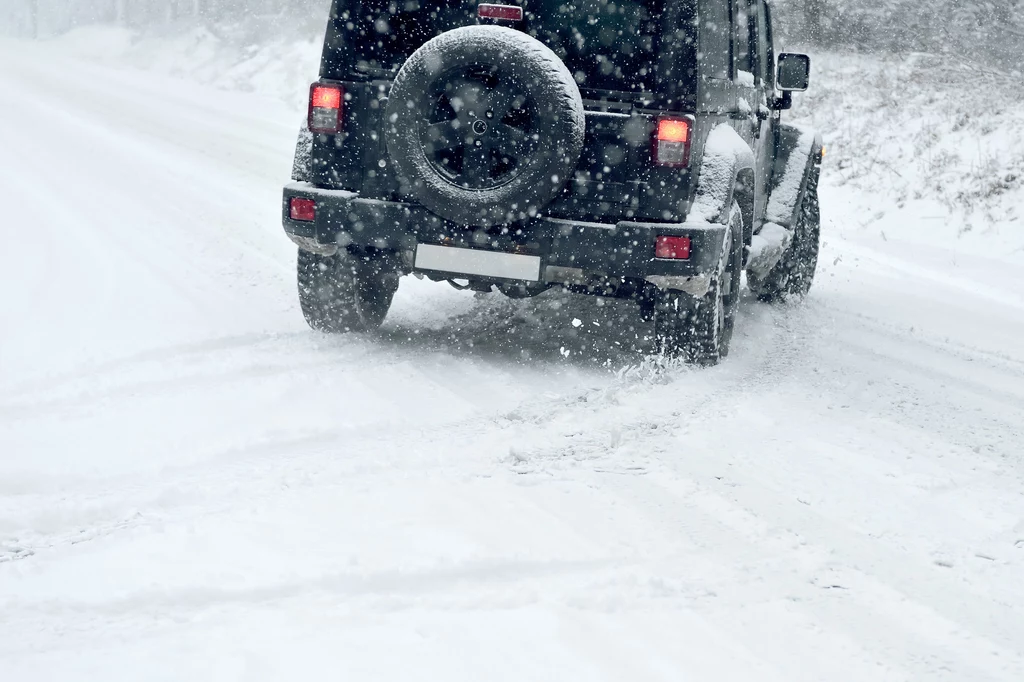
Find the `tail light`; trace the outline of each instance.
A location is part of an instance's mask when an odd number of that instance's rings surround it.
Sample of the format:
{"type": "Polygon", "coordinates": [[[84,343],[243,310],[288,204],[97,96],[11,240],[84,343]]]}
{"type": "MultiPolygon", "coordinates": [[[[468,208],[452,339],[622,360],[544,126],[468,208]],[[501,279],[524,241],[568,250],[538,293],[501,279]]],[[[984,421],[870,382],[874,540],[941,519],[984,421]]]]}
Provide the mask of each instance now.
{"type": "Polygon", "coordinates": [[[501,21],[520,22],[523,18],[523,8],[519,6],[496,4],[489,4],[483,3],[478,6],[478,17],[501,21]]]}
{"type": "Polygon", "coordinates": [[[659,120],[656,129],[653,152],[654,162],[659,165],[672,166],[686,166],[689,162],[692,132],[694,119],[690,116],[678,118],[664,118],[659,120]]]}
{"type": "Polygon", "coordinates": [[[342,116],[344,92],[341,86],[318,83],[314,83],[310,89],[310,97],[308,115],[308,127],[311,132],[325,134],[336,134],[342,130],[342,116]]]}
{"type": "Polygon", "coordinates": [[[307,198],[299,198],[295,197],[290,199],[289,211],[291,219],[297,221],[311,222],[315,221],[316,211],[315,201],[307,198]]]}
{"type": "Polygon", "coordinates": [[[691,250],[691,241],[689,237],[683,236],[656,236],[655,258],[662,259],[684,260],[689,259],[691,250]]]}

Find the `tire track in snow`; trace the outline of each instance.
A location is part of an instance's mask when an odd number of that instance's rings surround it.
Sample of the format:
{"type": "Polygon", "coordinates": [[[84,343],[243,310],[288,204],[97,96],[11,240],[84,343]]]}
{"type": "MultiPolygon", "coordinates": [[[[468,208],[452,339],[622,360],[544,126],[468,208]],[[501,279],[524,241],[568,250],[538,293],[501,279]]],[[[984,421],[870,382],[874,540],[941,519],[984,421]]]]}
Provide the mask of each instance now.
{"type": "MultiPolygon", "coordinates": [[[[193,468],[171,467],[165,470],[156,493],[151,480],[102,481],[93,485],[74,484],[91,506],[131,509],[127,514],[116,514],[99,528],[71,528],[51,536],[36,537],[29,542],[23,530],[19,542],[38,555],[41,551],[74,543],[83,537],[98,538],[148,523],[167,523],[167,512],[149,513],[153,499],[161,499],[164,490],[239,487],[239,482],[270,481],[264,494],[272,494],[282,476],[322,460],[333,447],[344,447],[347,461],[374,461],[374,466],[359,465],[352,470],[334,460],[328,464],[333,479],[409,467],[426,462],[427,468],[443,461],[451,443],[486,442],[491,450],[485,459],[463,459],[445,468],[468,465],[479,474],[516,460],[514,441],[525,425],[554,439],[552,431],[569,440],[576,429],[570,418],[598,404],[615,404],[618,394],[650,385],[701,376],[699,371],[674,369],[674,362],[662,369],[656,361],[620,369],[617,379],[602,387],[543,399],[532,398],[514,408],[489,415],[478,415],[426,428],[419,424],[382,433],[372,426],[362,431],[350,428],[322,428],[315,433],[266,439],[258,445],[212,455],[213,462],[232,461],[217,474],[210,471],[208,461],[193,468]],[[400,452],[402,443],[416,443],[414,452],[425,453],[417,461],[404,457],[392,462],[371,455],[376,452],[400,452]],[[257,468],[251,467],[256,456],[257,468]]],[[[180,389],[208,381],[224,381],[224,373],[211,377],[200,375],[152,383],[150,391],[180,389]]],[[[147,385],[128,384],[112,393],[108,390],[64,399],[72,407],[85,397],[92,401],[102,397],[134,397],[147,385]]],[[[379,368],[381,362],[398,365],[406,361],[405,353],[422,353],[417,349],[379,356],[361,343],[355,345],[361,355],[370,353],[369,364],[379,368]]],[[[750,376],[733,372],[727,388],[714,388],[718,393],[740,390],[750,376]]],[[[18,504],[42,509],[55,502],[47,502],[47,496],[31,502],[35,495],[18,495],[18,504]]],[[[78,508],[84,504],[61,489],[59,507],[78,508]]],[[[54,408],[55,404],[34,402],[20,406],[25,412],[54,408]]],[[[694,408],[709,398],[705,394],[691,394],[690,401],[694,408]]],[[[218,368],[223,362],[200,355],[195,360],[218,368]]],[[[193,508],[192,517],[199,517],[214,510],[203,506],[193,508]]],[[[212,507],[228,513],[232,505],[222,500],[212,507]]],[[[247,366],[238,369],[240,379],[248,377],[253,370],[247,366]]],[[[294,372],[295,364],[281,365],[280,372],[294,372]]],[[[275,342],[271,342],[266,352],[281,354],[275,342]]],[[[354,344],[343,344],[338,350],[350,352],[354,344]]],[[[746,372],[757,373],[757,364],[747,365],[746,372]]],[[[471,445],[460,449],[468,453],[475,449],[471,445]]],[[[310,366],[319,366],[319,361],[309,360],[310,366]]],[[[142,355],[147,363],[153,358],[148,354],[142,355]]],[[[240,496],[254,492],[238,491],[240,496]]]]}

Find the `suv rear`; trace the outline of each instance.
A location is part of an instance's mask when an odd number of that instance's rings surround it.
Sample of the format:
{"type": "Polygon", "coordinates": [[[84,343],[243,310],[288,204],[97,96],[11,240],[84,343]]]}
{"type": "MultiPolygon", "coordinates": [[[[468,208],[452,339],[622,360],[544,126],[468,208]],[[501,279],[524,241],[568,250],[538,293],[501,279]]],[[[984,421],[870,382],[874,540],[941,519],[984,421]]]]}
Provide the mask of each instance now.
{"type": "MultiPolygon", "coordinates": [[[[727,352],[742,269],[756,255],[760,269],[748,277],[768,300],[807,291],[815,264],[793,268],[800,228],[820,161],[820,139],[778,123],[790,96],[776,88],[769,11],[763,0],[538,0],[499,5],[463,0],[335,0],[325,41],[320,80],[311,86],[307,125],[299,137],[292,183],[284,189],[284,228],[299,247],[299,293],[304,315],[313,328],[335,332],[370,329],[382,323],[401,275],[416,272],[486,292],[496,288],[510,296],[533,296],[555,285],[583,293],[636,299],[664,349],[698,362],[714,362],[727,352]],[[792,215],[766,219],[771,191],[797,175],[792,215]]],[[[806,57],[786,55],[793,88],[806,88],[806,57]]],[[[817,254],[816,192],[811,234],[801,238],[817,254]]]]}

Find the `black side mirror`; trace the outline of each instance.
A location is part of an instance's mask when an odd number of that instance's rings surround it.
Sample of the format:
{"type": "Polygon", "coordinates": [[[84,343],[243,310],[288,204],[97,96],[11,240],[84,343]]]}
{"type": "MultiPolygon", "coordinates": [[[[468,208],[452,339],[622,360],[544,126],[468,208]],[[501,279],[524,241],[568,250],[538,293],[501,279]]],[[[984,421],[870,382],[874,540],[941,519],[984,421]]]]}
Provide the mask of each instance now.
{"type": "Polygon", "coordinates": [[[810,60],[808,55],[796,53],[783,53],[778,56],[777,63],[778,63],[776,85],[777,89],[784,92],[797,91],[807,91],[809,84],[810,60]]]}

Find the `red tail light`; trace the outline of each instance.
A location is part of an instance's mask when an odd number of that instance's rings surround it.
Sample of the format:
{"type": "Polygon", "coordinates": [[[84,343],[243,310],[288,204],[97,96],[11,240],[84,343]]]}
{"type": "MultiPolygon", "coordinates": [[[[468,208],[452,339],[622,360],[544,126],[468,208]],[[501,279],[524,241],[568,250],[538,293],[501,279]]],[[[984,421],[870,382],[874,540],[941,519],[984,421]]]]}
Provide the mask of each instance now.
{"type": "Polygon", "coordinates": [[[686,166],[689,161],[693,121],[692,117],[669,119],[659,119],[655,136],[653,153],[655,164],[671,166],[686,166]]]}
{"type": "Polygon", "coordinates": [[[316,211],[315,201],[310,199],[302,198],[291,198],[289,207],[290,219],[298,221],[311,222],[315,221],[316,211]]]}
{"type": "Polygon", "coordinates": [[[335,134],[341,131],[344,91],[340,86],[316,83],[311,86],[308,116],[308,128],[312,133],[335,134]]]}
{"type": "Polygon", "coordinates": [[[481,18],[495,19],[496,20],[518,22],[523,20],[523,8],[518,6],[495,4],[485,4],[478,5],[478,16],[481,18]]]}
{"type": "Polygon", "coordinates": [[[684,260],[689,259],[691,250],[691,241],[689,237],[683,236],[656,236],[656,242],[655,257],[661,259],[675,259],[684,260]]]}

